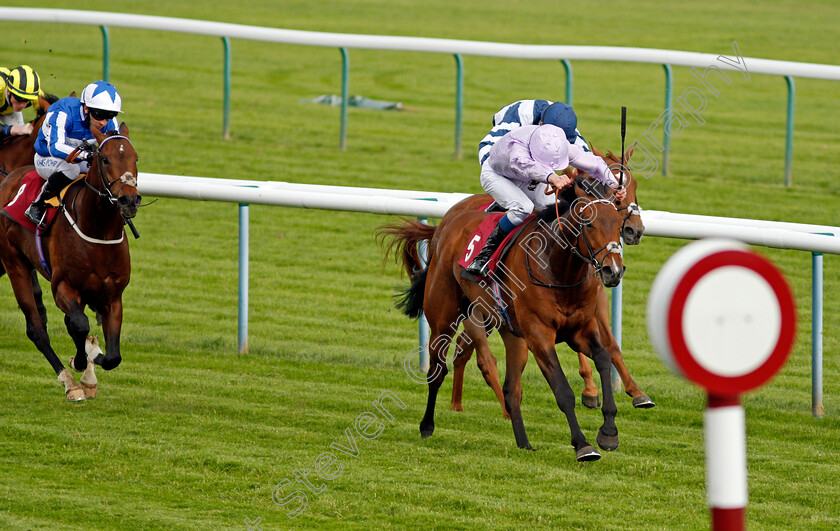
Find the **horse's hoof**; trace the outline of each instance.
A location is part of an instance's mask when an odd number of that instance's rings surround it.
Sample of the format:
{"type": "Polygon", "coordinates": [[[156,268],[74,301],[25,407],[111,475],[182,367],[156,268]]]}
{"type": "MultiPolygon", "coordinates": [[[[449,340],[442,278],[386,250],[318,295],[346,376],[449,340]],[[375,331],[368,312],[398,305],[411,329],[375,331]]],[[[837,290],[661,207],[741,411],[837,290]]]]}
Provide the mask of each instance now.
{"type": "Polygon", "coordinates": [[[510,414],[506,411],[503,411],[503,418],[507,420],[510,420],[511,418],[510,414]]]}
{"type": "Polygon", "coordinates": [[[591,409],[597,409],[601,407],[600,395],[591,396],[581,393],[581,402],[584,407],[591,409]]]}
{"type": "Polygon", "coordinates": [[[434,432],[434,426],[433,424],[430,426],[425,426],[421,425],[420,429],[421,439],[425,439],[431,436],[434,432]]]}
{"type": "Polygon", "coordinates": [[[459,404],[452,403],[450,407],[452,409],[450,410],[462,412],[464,411],[462,404],[458,403],[459,404]]]}
{"type": "Polygon", "coordinates": [[[577,450],[576,454],[578,462],[582,462],[595,461],[601,458],[601,454],[592,445],[587,445],[577,450]]]}
{"type": "Polygon", "coordinates": [[[641,394],[632,399],[632,403],[635,408],[644,409],[649,409],[655,407],[655,403],[645,394],[641,394]]]}
{"type": "Polygon", "coordinates": [[[83,389],[85,398],[88,399],[93,399],[97,397],[98,391],[98,385],[90,385],[83,382],[82,381],[81,385],[83,389]]]}
{"type": "Polygon", "coordinates": [[[78,388],[73,388],[66,391],[66,397],[67,401],[74,402],[82,401],[86,399],[85,392],[81,387],[76,387],[78,388]]]}
{"type": "Polygon", "coordinates": [[[608,435],[604,434],[600,428],[596,437],[596,441],[600,448],[606,451],[613,451],[617,449],[619,445],[619,438],[617,434],[613,436],[608,435]]]}
{"type": "Polygon", "coordinates": [[[521,446],[518,448],[529,451],[536,452],[536,449],[531,446],[530,443],[525,444],[527,445],[521,446]]]}

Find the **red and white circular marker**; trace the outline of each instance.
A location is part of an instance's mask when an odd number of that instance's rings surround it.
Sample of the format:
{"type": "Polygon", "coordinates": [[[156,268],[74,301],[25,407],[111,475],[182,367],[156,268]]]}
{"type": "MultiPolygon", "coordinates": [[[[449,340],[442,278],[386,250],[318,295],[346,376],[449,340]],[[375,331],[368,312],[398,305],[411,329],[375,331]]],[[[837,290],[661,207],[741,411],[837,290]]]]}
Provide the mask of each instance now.
{"type": "Polygon", "coordinates": [[[715,239],[697,241],[684,247],[667,261],[653,283],[648,300],[647,320],[649,333],[661,359],[674,371],[716,395],[731,396],[756,388],[765,383],[784,365],[793,344],[795,333],[795,306],[791,290],[781,273],[768,261],[739,242],[715,239]]]}
{"type": "Polygon", "coordinates": [[[709,239],[691,243],[673,255],[665,264],[654,281],[649,296],[647,310],[648,331],[661,359],[674,371],[707,390],[709,401],[704,417],[707,488],[707,500],[712,512],[712,528],[716,531],[744,530],[744,509],[747,503],[746,444],[744,410],[739,401],[740,394],[766,383],[785,363],[794,341],[796,317],[794,301],[789,286],[779,271],[767,260],[736,241],[709,239]]]}

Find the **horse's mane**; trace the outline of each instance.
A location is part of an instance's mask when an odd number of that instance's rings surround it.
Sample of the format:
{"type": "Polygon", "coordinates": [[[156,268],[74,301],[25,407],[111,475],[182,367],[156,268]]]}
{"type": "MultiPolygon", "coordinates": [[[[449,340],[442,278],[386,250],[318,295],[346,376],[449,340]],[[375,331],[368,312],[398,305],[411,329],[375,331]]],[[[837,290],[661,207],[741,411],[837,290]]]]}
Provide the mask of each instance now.
{"type": "MultiPolygon", "coordinates": [[[[539,222],[543,222],[549,224],[556,220],[559,210],[559,215],[562,215],[569,211],[571,203],[568,199],[568,191],[564,190],[561,194],[561,198],[557,207],[553,206],[547,207],[536,213],[536,218],[539,222]]],[[[573,202],[574,199],[574,194],[573,190],[571,194],[573,202]]]]}
{"type": "Polygon", "coordinates": [[[580,173],[575,178],[576,186],[584,190],[587,194],[602,198],[606,198],[613,193],[611,189],[600,181],[591,177],[588,174],[580,173]]]}
{"type": "MultiPolygon", "coordinates": [[[[46,113],[46,109],[42,108],[39,101],[38,104],[32,106],[35,107],[36,116],[30,123],[37,121],[40,118],[46,113]]],[[[44,93],[42,97],[45,101],[51,105],[56,102],[61,98],[53,94],[49,93],[44,93]]]]}

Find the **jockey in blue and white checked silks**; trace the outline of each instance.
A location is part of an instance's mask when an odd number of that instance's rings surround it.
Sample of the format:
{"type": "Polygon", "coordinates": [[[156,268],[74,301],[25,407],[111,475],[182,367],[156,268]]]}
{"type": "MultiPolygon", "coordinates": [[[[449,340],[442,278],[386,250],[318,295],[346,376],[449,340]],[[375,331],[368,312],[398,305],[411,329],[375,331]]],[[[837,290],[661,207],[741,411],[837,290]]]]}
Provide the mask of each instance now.
{"type": "Polygon", "coordinates": [[[480,164],[484,163],[489,155],[490,149],[499,139],[512,130],[527,125],[551,124],[563,129],[570,143],[581,147],[586,151],[590,151],[586,141],[581,135],[577,128],[577,117],[572,107],[562,102],[554,103],[548,100],[521,100],[505,106],[494,115],[492,130],[480,141],[478,154],[480,164]]]}
{"type": "Polygon", "coordinates": [[[71,161],[66,160],[76,148],[84,146],[94,139],[91,128],[95,128],[104,133],[118,130],[119,126],[116,117],[121,112],[121,98],[113,85],[104,81],[97,81],[86,86],[80,98],[70,97],[61,98],[49,107],[35,144],[36,155],[34,161],[37,172],[46,181],[39,196],[26,211],[27,217],[41,228],[46,209],[45,201],[59,193],[65,186],[77,178],[82,172],[86,172],[92,155],[91,150],[81,149],[71,161]]]}

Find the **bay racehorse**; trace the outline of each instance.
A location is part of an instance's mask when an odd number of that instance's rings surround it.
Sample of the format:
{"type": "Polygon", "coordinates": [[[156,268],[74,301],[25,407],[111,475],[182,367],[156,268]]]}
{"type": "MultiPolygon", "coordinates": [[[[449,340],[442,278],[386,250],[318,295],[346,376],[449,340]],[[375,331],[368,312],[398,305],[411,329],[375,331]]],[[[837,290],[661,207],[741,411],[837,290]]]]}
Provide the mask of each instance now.
{"type": "Polygon", "coordinates": [[[34,146],[38,133],[46,115],[47,110],[51,104],[57,101],[59,97],[46,93],[44,97],[39,97],[35,118],[30,122],[33,131],[28,135],[9,135],[0,144],[0,175],[6,175],[17,168],[33,164],[35,152],[34,146]]]}
{"type": "Polygon", "coordinates": [[[437,393],[447,372],[445,355],[459,322],[474,341],[476,350],[489,352],[486,338],[487,322],[499,330],[505,345],[507,370],[503,388],[504,404],[511,417],[515,439],[519,448],[532,449],[525,432],[521,411],[521,377],[530,349],[554,394],[557,404],[566,417],[571,431],[571,441],[579,461],[599,460],[601,454],[586,440],[575,417],[575,397],[558,361],[554,344],[563,342],[594,360],[601,379],[603,396],[602,412],[604,420],[596,439],[601,449],[612,450],[618,447],[618,432],[615,423],[616,407],[610,380],[610,354],[603,344],[597,318],[598,287],[600,282],[609,287],[619,284],[624,271],[619,242],[623,216],[609,199],[592,200],[581,188],[575,187],[564,208],[546,209],[519,231],[504,262],[507,275],[495,279],[503,288],[497,294],[506,310],[506,320],[501,317],[490,284],[462,277],[459,262],[474,231],[487,214],[481,211],[467,210],[456,214],[447,224],[435,227],[408,220],[380,228],[380,234],[391,238],[391,248],[400,249],[405,268],[413,272],[411,285],[402,298],[400,306],[407,315],[417,318],[424,313],[430,326],[428,394],[427,408],[420,425],[421,436],[425,438],[434,433],[434,412],[437,393]],[[428,268],[422,268],[414,248],[424,238],[435,241],[428,268]]]}
{"type": "MultiPolygon", "coordinates": [[[[632,399],[633,406],[637,408],[653,408],[656,404],[641,390],[630,374],[624,362],[621,350],[611,333],[608,297],[605,290],[599,285],[597,316],[605,348],[610,352],[612,362],[621,378],[625,391],[632,399]]],[[[623,178],[627,193],[624,200],[615,204],[623,216],[621,232],[624,243],[631,245],[639,244],[644,232],[644,225],[641,219],[637,195],[637,183],[633,178],[626,166],[633,152],[633,146],[624,154],[624,166],[623,178]]],[[[474,352],[473,340],[464,331],[457,336],[456,357],[453,362],[453,386],[450,408],[457,411],[463,411],[462,396],[464,368],[474,352]]],[[[476,362],[486,382],[494,392],[502,407],[503,417],[510,418],[504,407],[504,400],[499,380],[495,357],[488,351],[477,351],[476,362]]],[[[589,362],[584,353],[578,353],[579,371],[585,386],[581,395],[582,404],[590,409],[600,407],[600,399],[589,362]]],[[[450,222],[453,217],[466,210],[475,210],[492,201],[492,197],[486,193],[466,198],[452,207],[441,220],[441,227],[450,222]]],[[[585,174],[571,173],[579,185],[594,199],[613,198],[613,192],[585,174]]],[[[604,160],[619,175],[620,158],[611,152],[603,153],[592,145],[592,152],[604,160]]],[[[430,245],[430,253],[436,244],[433,240],[430,245]]]]}
{"type": "MultiPolygon", "coordinates": [[[[123,122],[119,131],[104,135],[92,129],[98,143],[86,177],[70,186],[63,200],[61,213],[37,243],[35,234],[7,216],[0,216],[0,274],[8,273],[17,302],[25,317],[27,335],[51,365],[64,387],[67,399],[73,401],[95,397],[98,390],[93,368],[94,363],[109,371],[121,364],[120,333],[122,322],[122,294],[130,279],[130,262],[128,241],[123,225],[137,213],[141,198],[137,190],[137,154],[129,139],[127,126],[123,122]],[[70,367],[83,372],[81,387],[64,366],[50,344],[46,324],[46,315],[36,271],[49,280],[56,304],[65,315],[65,324],[76,348],[75,356],[70,359],[70,367]],[[89,320],[84,311],[88,305],[101,319],[105,343],[104,355],[90,332],[89,320]],[[37,249],[39,244],[43,251],[43,262],[37,249]]],[[[8,206],[17,199],[24,175],[32,170],[32,166],[16,169],[0,183],[0,206],[8,206]]]]}

